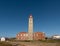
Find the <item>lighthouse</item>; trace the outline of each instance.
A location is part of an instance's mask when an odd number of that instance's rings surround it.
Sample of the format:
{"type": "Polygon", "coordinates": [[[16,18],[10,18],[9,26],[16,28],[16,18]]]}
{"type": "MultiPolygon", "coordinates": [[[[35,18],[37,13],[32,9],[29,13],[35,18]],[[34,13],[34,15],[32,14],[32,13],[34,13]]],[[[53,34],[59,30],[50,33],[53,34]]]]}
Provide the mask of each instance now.
{"type": "Polygon", "coordinates": [[[29,17],[28,28],[28,36],[29,34],[28,39],[29,40],[33,40],[33,20],[32,13],[29,17]]]}
{"type": "Polygon", "coordinates": [[[32,14],[31,13],[28,19],[28,32],[21,32],[16,35],[17,40],[45,40],[45,33],[43,32],[34,32],[34,25],[33,27],[34,23],[33,25],[34,21],[32,14]]]}

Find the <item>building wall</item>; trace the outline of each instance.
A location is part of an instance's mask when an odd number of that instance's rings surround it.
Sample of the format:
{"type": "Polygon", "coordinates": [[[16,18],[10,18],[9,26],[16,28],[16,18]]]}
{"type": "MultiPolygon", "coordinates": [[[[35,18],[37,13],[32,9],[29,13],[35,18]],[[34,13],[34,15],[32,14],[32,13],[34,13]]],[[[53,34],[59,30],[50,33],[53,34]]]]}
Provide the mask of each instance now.
{"type": "Polygon", "coordinates": [[[25,32],[21,32],[17,34],[16,38],[19,40],[27,40],[28,38],[28,34],[25,32]]]}
{"type": "MultiPolygon", "coordinates": [[[[45,34],[41,32],[35,32],[33,35],[33,40],[44,40],[45,38],[45,34]]],[[[29,36],[27,32],[21,32],[17,34],[16,38],[19,40],[28,40],[29,36]]]]}
{"type": "Polygon", "coordinates": [[[41,32],[35,32],[33,38],[34,36],[34,40],[44,40],[45,38],[45,34],[41,32]]]}

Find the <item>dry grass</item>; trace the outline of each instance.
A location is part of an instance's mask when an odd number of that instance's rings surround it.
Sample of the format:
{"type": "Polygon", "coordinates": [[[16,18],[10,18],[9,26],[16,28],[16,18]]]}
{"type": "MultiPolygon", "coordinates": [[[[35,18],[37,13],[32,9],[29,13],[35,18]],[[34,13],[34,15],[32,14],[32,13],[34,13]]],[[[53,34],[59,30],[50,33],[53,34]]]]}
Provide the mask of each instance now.
{"type": "Polygon", "coordinates": [[[0,46],[12,46],[12,45],[6,42],[0,42],[0,46]]]}
{"type": "Polygon", "coordinates": [[[55,40],[48,40],[46,41],[12,41],[14,42],[11,41],[7,43],[8,42],[0,42],[0,46],[60,46],[60,41],[59,40],[53,41],[55,40]],[[12,45],[15,44],[17,45],[12,45]]]}
{"type": "Polygon", "coordinates": [[[60,46],[60,43],[51,43],[39,42],[21,42],[19,43],[25,46],[60,46]]]}

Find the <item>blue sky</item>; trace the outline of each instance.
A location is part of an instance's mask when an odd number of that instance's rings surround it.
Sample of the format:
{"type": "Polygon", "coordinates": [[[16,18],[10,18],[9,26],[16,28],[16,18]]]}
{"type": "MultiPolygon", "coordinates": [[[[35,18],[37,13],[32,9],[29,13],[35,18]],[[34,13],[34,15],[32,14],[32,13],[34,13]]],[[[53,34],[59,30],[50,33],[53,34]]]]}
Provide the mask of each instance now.
{"type": "Polygon", "coordinates": [[[46,32],[44,33],[48,36],[51,36],[56,34],[60,35],[60,1],[58,0],[0,0],[0,37],[4,36],[5,37],[15,37],[17,33],[22,32],[27,32],[28,30],[28,18],[31,13],[34,19],[34,32],[39,32],[37,31],[42,32],[46,32]]]}

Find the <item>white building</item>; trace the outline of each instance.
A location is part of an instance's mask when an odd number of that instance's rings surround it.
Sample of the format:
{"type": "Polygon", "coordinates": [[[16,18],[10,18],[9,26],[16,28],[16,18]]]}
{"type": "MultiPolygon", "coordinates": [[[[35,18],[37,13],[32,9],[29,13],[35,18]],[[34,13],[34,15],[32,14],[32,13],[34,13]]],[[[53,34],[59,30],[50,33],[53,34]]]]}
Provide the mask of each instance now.
{"type": "Polygon", "coordinates": [[[55,35],[54,34],[53,39],[60,39],[60,35],[55,35]]]}
{"type": "Polygon", "coordinates": [[[5,41],[5,37],[1,37],[1,41],[5,41]]]}

